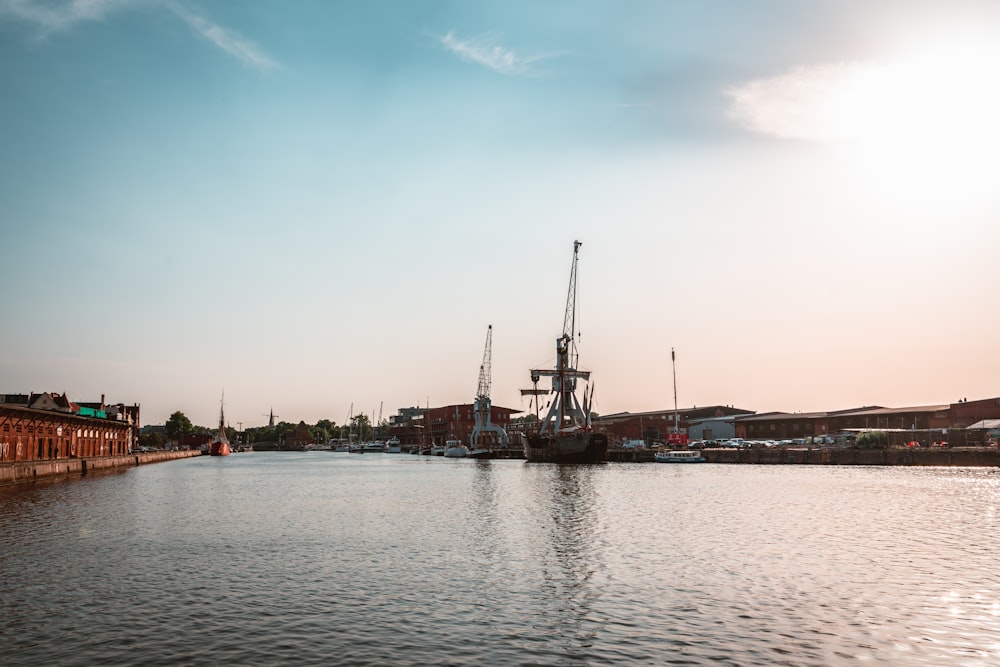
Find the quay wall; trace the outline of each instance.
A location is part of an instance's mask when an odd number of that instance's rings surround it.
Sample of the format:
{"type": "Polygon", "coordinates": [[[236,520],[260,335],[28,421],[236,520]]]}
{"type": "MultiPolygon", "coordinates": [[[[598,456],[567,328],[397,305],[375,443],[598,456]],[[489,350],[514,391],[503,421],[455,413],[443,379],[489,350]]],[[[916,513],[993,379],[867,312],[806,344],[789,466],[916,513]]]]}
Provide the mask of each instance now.
{"type": "MultiPolygon", "coordinates": [[[[814,465],[923,466],[986,467],[1000,466],[1000,449],[981,447],[975,448],[896,448],[882,450],[799,448],[757,448],[745,449],[725,448],[700,450],[707,461],[714,463],[787,465],[795,464],[814,465]]],[[[610,448],[608,452],[608,462],[650,463],[655,461],[653,449],[632,449],[610,448]]],[[[516,448],[494,451],[494,458],[524,458],[523,450],[516,448]]]]}
{"type": "Polygon", "coordinates": [[[872,450],[850,449],[831,449],[767,448],[739,449],[706,449],[701,452],[709,463],[840,465],[909,466],[937,466],[982,467],[1000,466],[1000,450],[993,448],[926,448],[872,450]]]}
{"type": "Polygon", "coordinates": [[[140,453],[129,455],[82,458],[67,458],[39,461],[25,461],[0,464],[0,485],[30,482],[42,479],[65,476],[84,475],[93,471],[117,469],[202,455],[200,451],[193,451],[164,451],[140,453]]]}

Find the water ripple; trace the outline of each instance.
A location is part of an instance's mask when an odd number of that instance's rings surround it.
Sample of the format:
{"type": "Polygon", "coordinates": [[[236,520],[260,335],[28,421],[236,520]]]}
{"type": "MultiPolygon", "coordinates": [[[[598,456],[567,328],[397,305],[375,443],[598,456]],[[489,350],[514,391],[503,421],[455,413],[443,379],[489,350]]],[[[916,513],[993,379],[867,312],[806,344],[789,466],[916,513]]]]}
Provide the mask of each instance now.
{"type": "Polygon", "coordinates": [[[257,453],[220,459],[191,459],[89,478],[0,489],[0,631],[5,665],[279,665],[618,665],[843,665],[860,663],[904,665],[989,665],[1000,652],[1000,585],[992,574],[999,534],[1000,479],[983,470],[782,466],[528,465],[519,461],[457,461],[414,456],[257,453]]]}

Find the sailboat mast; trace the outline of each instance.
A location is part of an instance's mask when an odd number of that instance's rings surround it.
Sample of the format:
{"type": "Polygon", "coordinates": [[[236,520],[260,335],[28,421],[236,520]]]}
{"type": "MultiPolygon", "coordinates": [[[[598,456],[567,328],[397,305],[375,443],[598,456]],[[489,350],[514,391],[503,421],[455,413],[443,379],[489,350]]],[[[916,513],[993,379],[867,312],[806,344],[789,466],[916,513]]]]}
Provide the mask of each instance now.
{"type": "Polygon", "coordinates": [[[676,369],[675,356],[674,348],[671,348],[671,356],[673,372],[674,405],[674,421],[675,433],[679,433],[679,424],[677,394],[676,369]]]}

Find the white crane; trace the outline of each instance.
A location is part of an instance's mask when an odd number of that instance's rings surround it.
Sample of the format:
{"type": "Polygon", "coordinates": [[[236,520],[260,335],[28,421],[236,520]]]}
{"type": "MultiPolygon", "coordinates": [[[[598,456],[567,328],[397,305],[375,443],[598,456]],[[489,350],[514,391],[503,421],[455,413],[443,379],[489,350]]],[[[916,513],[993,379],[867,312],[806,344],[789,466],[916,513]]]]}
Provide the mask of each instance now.
{"type": "Polygon", "coordinates": [[[489,325],[486,340],[483,359],[480,369],[478,383],[474,405],[475,424],[470,439],[470,443],[473,449],[480,449],[484,433],[496,433],[500,446],[505,447],[509,444],[509,439],[505,430],[501,427],[491,423],[491,359],[492,337],[492,325],[489,325]]]}

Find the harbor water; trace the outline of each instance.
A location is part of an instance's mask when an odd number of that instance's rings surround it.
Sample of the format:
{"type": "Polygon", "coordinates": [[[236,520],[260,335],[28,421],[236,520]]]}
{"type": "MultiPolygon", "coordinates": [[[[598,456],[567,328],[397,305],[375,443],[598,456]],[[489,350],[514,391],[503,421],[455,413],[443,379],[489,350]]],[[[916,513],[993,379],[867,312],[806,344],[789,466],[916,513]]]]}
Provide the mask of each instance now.
{"type": "Polygon", "coordinates": [[[80,478],[0,488],[0,653],[4,665],[856,665],[995,665],[1000,663],[1000,475],[987,468],[955,468],[630,464],[580,466],[448,459],[407,454],[241,453],[225,458],[193,458],[80,478]]]}

